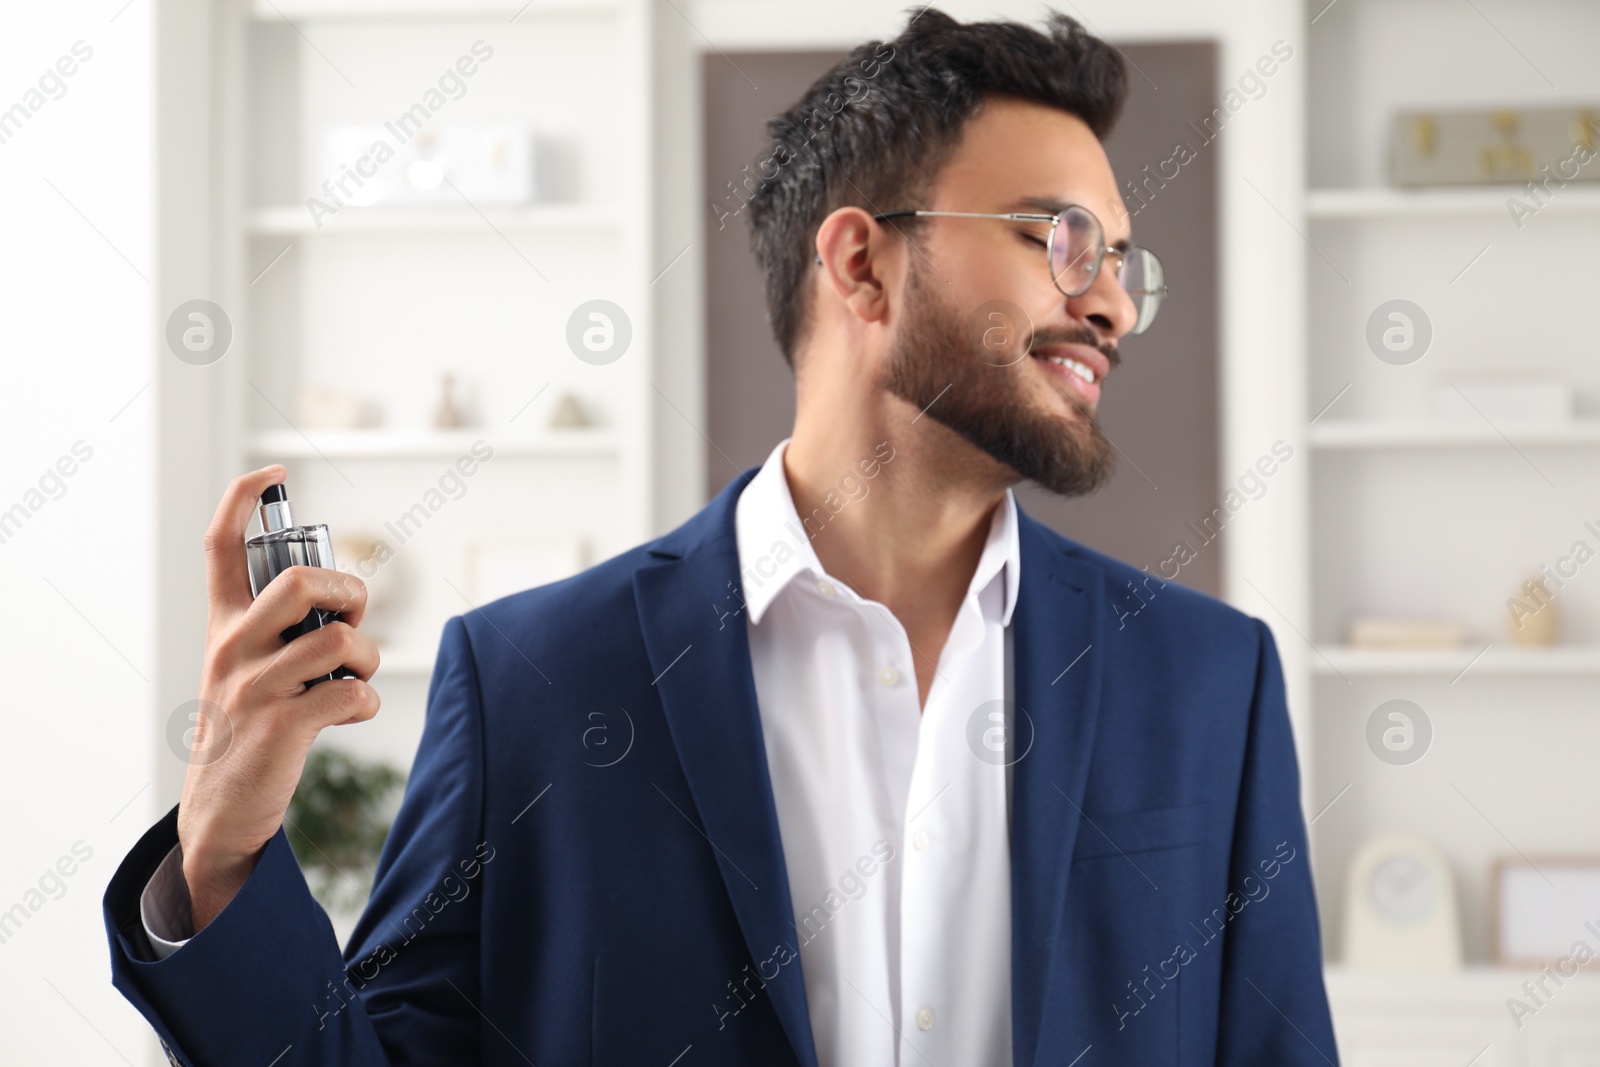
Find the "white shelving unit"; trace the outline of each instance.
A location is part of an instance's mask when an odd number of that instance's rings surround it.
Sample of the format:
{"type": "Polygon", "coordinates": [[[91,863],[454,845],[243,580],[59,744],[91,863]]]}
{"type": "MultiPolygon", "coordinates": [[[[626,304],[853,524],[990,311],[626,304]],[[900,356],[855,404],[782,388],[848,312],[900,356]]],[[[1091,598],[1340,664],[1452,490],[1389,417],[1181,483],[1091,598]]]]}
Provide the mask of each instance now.
{"type": "Polygon", "coordinates": [[[1305,134],[1308,152],[1303,226],[1307,289],[1306,441],[1311,445],[1308,572],[1311,776],[1321,809],[1311,838],[1328,959],[1328,984],[1344,1062],[1359,1065],[1444,1063],[1528,1067],[1600,1062],[1593,981],[1564,992],[1519,1030],[1505,1008],[1527,974],[1490,965],[1490,864],[1498,856],[1600,852],[1587,768],[1600,741],[1600,566],[1581,572],[1555,594],[1566,635],[1556,648],[1520,648],[1509,639],[1507,603],[1524,579],[1583,539],[1600,548],[1583,524],[1600,517],[1600,347],[1591,334],[1593,295],[1600,278],[1592,250],[1600,236],[1600,186],[1569,183],[1519,226],[1506,205],[1517,187],[1403,190],[1386,187],[1388,124],[1398,110],[1433,107],[1564,106],[1600,100],[1600,73],[1577,43],[1600,35],[1600,8],[1570,0],[1457,5],[1445,0],[1318,0],[1305,10],[1309,58],[1305,134]],[[1456,885],[1467,968],[1459,973],[1380,974],[1342,965],[1349,859],[1369,836],[1394,831],[1417,834],[1443,850],[1456,885]],[[1555,373],[1575,387],[1579,416],[1566,423],[1446,422],[1431,416],[1433,392],[1459,377],[1484,373],[1555,373]],[[1467,648],[1383,652],[1343,645],[1351,618],[1374,614],[1457,616],[1474,631],[1467,648]],[[1395,767],[1376,758],[1364,739],[1368,718],[1393,698],[1413,701],[1430,717],[1432,744],[1420,761],[1395,767]],[[1432,343],[1422,358],[1402,367],[1380,361],[1366,346],[1368,316],[1394,298],[1420,305],[1432,325],[1432,343]]]}
{"type": "Polygon", "coordinates": [[[216,198],[222,304],[234,326],[217,435],[235,471],[283,461],[299,521],[328,523],[337,535],[382,539],[394,554],[375,580],[369,620],[384,657],[376,681],[385,711],[372,723],[322,739],[406,767],[420,735],[426,686],[444,621],[510,589],[488,590],[473,561],[477,547],[569,548],[580,565],[597,561],[651,537],[683,493],[658,475],[663,464],[683,462],[663,441],[677,431],[658,426],[653,379],[678,380],[656,366],[658,275],[678,248],[661,252],[656,169],[658,13],[650,0],[531,0],[453,3],[420,0],[246,0],[215,4],[220,127],[216,198]],[[441,205],[346,207],[318,220],[306,204],[337,171],[324,146],[336,126],[377,127],[413,106],[468,54],[477,68],[432,99],[429,127],[520,123],[537,135],[536,173],[559,167],[543,198],[515,206],[476,205],[466,194],[441,205]],[[567,346],[567,321],[580,303],[608,299],[628,315],[632,342],[619,360],[602,366],[581,361],[567,346]],[[375,429],[322,429],[303,424],[296,401],[303,385],[358,394],[382,413],[375,429]],[[472,416],[463,428],[435,430],[431,417],[447,372],[472,416]],[[592,427],[552,429],[549,415],[568,394],[595,418],[592,427]]]}
{"type": "Polygon", "coordinates": [[[1326,983],[1343,1065],[1354,1067],[1581,1067],[1595,1062],[1600,1042],[1600,980],[1584,972],[1558,986],[1545,977],[1545,988],[1551,993],[1532,1016],[1523,1016],[1519,1028],[1506,1007],[1507,998],[1516,997],[1531,1007],[1523,982],[1538,982],[1543,976],[1535,970],[1473,966],[1454,973],[1404,972],[1365,973],[1338,966],[1328,968],[1326,983]]]}

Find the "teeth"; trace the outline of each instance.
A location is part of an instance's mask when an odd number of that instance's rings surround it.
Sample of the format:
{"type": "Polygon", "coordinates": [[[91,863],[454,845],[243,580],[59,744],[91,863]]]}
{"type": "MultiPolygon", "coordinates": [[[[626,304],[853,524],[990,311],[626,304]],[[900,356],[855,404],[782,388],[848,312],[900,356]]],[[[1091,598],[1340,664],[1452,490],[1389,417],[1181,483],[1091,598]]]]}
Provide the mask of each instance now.
{"type": "Polygon", "coordinates": [[[1095,375],[1092,369],[1080,362],[1067,357],[1045,357],[1050,361],[1063,366],[1071,370],[1087,383],[1094,383],[1095,375]]]}

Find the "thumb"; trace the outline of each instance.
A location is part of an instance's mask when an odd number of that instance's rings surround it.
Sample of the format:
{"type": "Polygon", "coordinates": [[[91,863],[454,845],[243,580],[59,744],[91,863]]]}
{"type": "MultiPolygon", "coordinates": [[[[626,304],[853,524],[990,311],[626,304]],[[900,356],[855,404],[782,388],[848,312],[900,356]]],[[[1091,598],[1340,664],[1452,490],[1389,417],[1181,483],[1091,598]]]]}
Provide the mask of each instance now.
{"type": "Polygon", "coordinates": [[[251,517],[259,503],[259,497],[269,486],[283,483],[286,471],[282,464],[275,464],[235,478],[229,485],[206,532],[204,542],[209,606],[213,618],[226,617],[245,611],[252,599],[244,541],[251,517]]]}

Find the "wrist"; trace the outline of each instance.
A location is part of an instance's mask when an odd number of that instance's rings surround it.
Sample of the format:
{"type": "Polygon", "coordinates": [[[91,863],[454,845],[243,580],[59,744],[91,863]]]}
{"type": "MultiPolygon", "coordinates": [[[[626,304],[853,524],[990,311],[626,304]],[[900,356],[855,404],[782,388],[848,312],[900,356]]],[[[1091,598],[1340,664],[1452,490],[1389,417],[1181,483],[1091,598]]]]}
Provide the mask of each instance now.
{"type": "Polygon", "coordinates": [[[182,853],[182,871],[189,893],[193,929],[196,934],[212,921],[238,893],[254,868],[258,855],[245,855],[222,854],[202,848],[184,849],[182,853]]]}

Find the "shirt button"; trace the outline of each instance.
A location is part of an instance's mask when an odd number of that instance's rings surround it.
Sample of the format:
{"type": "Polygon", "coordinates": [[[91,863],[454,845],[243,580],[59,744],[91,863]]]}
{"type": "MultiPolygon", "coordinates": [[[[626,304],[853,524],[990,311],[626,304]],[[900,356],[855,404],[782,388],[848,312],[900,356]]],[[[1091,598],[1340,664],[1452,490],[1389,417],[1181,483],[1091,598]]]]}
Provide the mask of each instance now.
{"type": "Polygon", "coordinates": [[[881,669],[879,673],[879,680],[881,684],[887,687],[895,686],[900,681],[900,673],[894,666],[890,665],[881,669]]]}
{"type": "Polygon", "coordinates": [[[923,851],[927,848],[929,841],[928,835],[925,830],[917,829],[912,836],[912,844],[914,849],[919,852],[923,851]]]}
{"type": "Polygon", "coordinates": [[[934,1014],[932,1010],[927,1008],[923,1008],[918,1011],[916,1015],[916,1022],[919,1029],[925,1031],[932,1030],[934,1023],[934,1014]]]}
{"type": "Polygon", "coordinates": [[[819,580],[815,586],[819,594],[826,598],[832,598],[835,594],[834,586],[830,583],[824,580],[819,580]]]}

